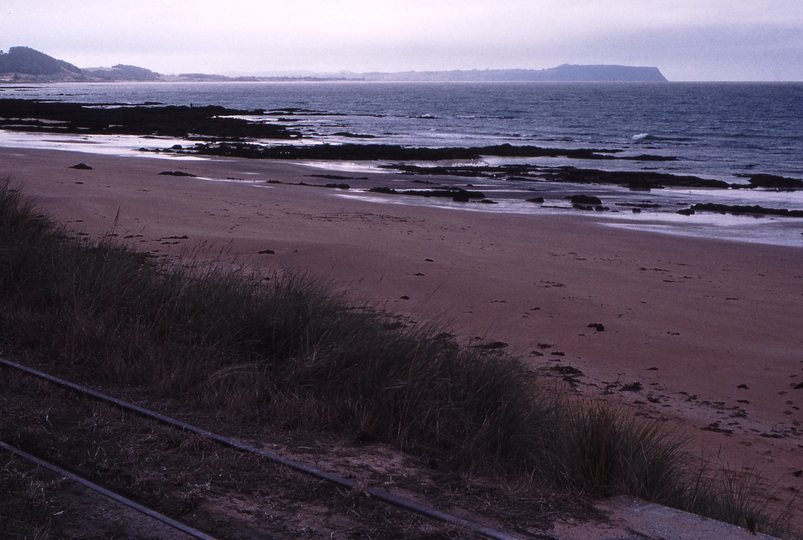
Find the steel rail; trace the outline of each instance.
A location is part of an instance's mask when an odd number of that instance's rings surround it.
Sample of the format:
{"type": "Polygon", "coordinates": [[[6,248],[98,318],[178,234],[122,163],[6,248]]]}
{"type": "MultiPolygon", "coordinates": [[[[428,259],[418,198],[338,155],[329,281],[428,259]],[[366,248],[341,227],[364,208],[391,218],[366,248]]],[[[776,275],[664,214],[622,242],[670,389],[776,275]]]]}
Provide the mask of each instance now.
{"type": "MultiPolygon", "coordinates": [[[[69,389],[115,405],[144,417],[156,420],[166,425],[207,438],[227,447],[253,454],[308,475],[333,483],[351,490],[357,487],[358,483],[324,471],[319,470],[266,451],[214,433],[209,431],[96,391],[19,364],[0,358],[0,366],[6,366],[69,389]]],[[[496,540],[520,540],[520,537],[501,532],[464,519],[393,495],[385,491],[365,486],[361,491],[384,502],[425,516],[442,522],[454,525],[496,540]]]]}
{"type": "Polygon", "coordinates": [[[0,448],[63,476],[111,499],[163,523],[175,529],[201,540],[216,540],[215,538],[144,506],[113,492],[86,479],[5,443],[0,440],[0,448]]]}

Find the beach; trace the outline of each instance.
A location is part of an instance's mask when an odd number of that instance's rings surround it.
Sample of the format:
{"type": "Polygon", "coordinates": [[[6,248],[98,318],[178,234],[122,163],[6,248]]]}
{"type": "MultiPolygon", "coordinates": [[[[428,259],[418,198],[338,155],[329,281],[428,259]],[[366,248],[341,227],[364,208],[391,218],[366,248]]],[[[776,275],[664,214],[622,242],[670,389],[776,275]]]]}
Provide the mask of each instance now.
{"type": "Polygon", "coordinates": [[[198,257],[258,270],[268,279],[273,272],[305,273],[320,278],[358,301],[392,312],[408,323],[441,324],[465,344],[504,348],[579,398],[602,399],[687,432],[694,451],[733,470],[758,473],[779,508],[803,488],[803,332],[798,318],[803,311],[803,249],[646,232],[611,226],[610,220],[583,212],[520,214],[482,211],[482,203],[432,205],[406,197],[355,192],[386,185],[420,189],[417,176],[368,172],[335,180],[320,177],[325,171],[297,164],[267,160],[134,157],[0,147],[0,175],[7,176],[46,213],[77,234],[95,237],[113,233],[117,240],[160,257],[181,260],[198,257]],[[160,175],[177,170],[194,176],[160,175]],[[347,182],[351,189],[325,186],[347,182]],[[82,162],[92,170],[70,168],[82,162]]]}

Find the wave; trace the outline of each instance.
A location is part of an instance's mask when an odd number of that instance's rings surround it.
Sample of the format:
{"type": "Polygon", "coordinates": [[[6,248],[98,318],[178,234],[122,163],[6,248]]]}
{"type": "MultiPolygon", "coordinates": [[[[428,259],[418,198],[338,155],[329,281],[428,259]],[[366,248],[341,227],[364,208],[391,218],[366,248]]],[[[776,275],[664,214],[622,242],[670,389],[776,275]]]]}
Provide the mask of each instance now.
{"type": "Polygon", "coordinates": [[[689,137],[668,137],[652,135],[648,133],[639,133],[631,136],[631,140],[635,142],[648,141],[654,141],[677,142],[690,142],[696,139],[689,137]]]}

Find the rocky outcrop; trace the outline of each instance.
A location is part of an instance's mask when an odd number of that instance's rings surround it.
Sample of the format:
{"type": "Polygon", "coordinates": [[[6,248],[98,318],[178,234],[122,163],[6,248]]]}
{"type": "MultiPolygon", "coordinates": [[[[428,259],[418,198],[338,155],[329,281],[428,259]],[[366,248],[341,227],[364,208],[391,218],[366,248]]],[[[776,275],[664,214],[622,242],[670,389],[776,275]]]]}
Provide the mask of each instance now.
{"type": "Polygon", "coordinates": [[[759,188],[787,190],[803,189],[803,180],[799,179],[767,174],[754,174],[746,177],[749,179],[749,185],[742,187],[751,188],[759,188]]]}
{"type": "Polygon", "coordinates": [[[177,137],[204,137],[208,138],[238,140],[245,138],[286,139],[299,138],[300,134],[289,130],[282,125],[248,121],[234,116],[262,115],[262,111],[233,110],[218,106],[195,107],[179,106],[126,106],[100,107],[77,103],[48,102],[14,99],[0,99],[0,128],[23,131],[64,133],[153,135],[177,137]]]}
{"type": "Polygon", "coordinates": [[[689,209],[678,211],[679,214],[691,215],[697,212],[710,212],[737,215],[772,216],[786,217],[803,218],[803,210],[794,210],[774,208],[769,208],[758,205],[731,205],[711,203],[705,203],[703,204],[694,204],[689,209]]]}
{"type": "Polygon", "coordinates": [[[443,198],[450,198],[456,202],[469,202],[473,200],[484,202],[486,201],[485,196],[482,192],[462,189],[461,188],[453,189],[414,190],[407,190],[399,191],[395,189],[386,187],[377,187],[369,189],[370,192],[394,195],[402,195],[428,197],[443,198]]]}

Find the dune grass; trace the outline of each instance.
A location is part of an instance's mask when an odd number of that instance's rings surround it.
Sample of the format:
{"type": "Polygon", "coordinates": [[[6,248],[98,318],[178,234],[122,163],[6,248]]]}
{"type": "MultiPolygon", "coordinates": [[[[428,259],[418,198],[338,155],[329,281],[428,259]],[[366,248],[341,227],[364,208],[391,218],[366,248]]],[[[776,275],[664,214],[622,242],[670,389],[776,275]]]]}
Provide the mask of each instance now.
{"type": "Polygon", "coordinates": [[[109,237],[86,241],[71,236],[32,205],[7,179],[0,186],[0,347],[26,349],[83,377],[203,400],[209,403],[259,412],[265,418],[315,429],[334,429],[385,442],[420,455],[434,456],[451,468],[468,473],[493,474],[591,493],[625,493],[744,526],[771,528],[760,502],[733,480],[715,481],[701,473],[685,450],[682,437],[649,420],[636,419],[604,405],[570,400],[539,380],[514,357],[463,346],[437,327],[401,325],[385,313],[355,303],[325,284],[303,276],[259,276],[217,265],[165,263],[116,243],[109,237]]]}

